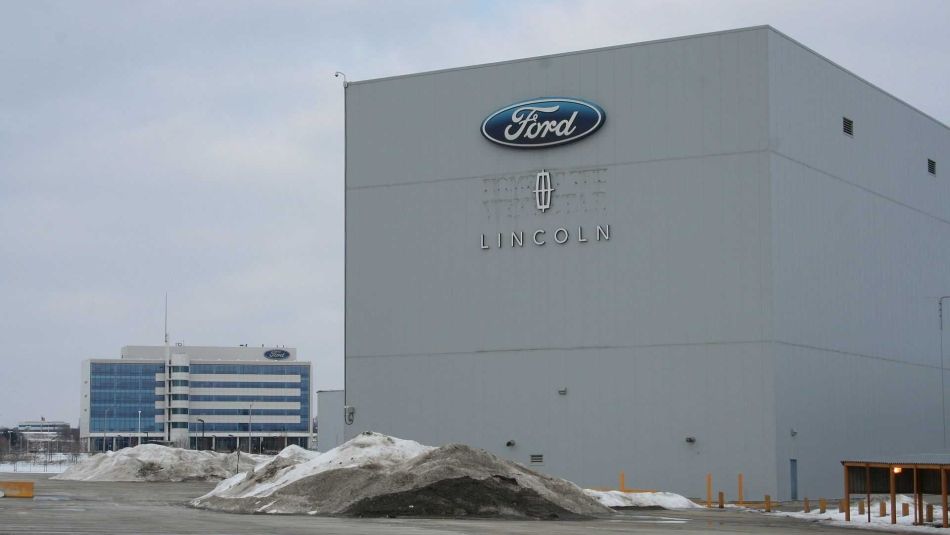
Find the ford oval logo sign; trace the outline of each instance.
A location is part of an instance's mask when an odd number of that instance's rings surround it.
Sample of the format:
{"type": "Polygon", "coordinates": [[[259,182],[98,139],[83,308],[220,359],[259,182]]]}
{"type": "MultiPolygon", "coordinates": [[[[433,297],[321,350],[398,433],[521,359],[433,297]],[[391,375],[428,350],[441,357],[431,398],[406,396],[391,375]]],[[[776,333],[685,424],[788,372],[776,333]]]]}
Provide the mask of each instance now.
{"type": "Polygon", "coordinates": [[[288,351],[277,349],[265,351],[264,355],[266,358],[274,360],[280,360],[289,358],[290,354],[288,351]]]}
{"type": "Polygon", "coordinates": [[[552,97],[529,100],[510,105],[491,114],[482,124],[482,134],[489,140],[495,143],[515,148],[541,148],[564,144],[579,140],[594,133],[604,124],[606,117],[604,110],[596,104],[577,99],[552,97]]]}

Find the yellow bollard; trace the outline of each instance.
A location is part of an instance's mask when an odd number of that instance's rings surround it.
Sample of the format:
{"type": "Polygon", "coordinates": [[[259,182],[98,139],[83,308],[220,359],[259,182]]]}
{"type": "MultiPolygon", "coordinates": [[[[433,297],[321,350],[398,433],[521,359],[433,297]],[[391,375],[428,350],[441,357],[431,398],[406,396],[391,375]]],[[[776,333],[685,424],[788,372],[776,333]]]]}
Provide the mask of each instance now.
{"type": "Polygon", "coordinates": [[[803,503],[804,509],[804,513],[810,513],[810,506],[809,501],[807,497],[805,497],[803,503]]]}
{"type": "Polygon", "coordinates": [[[841,498],[843,499],[839,499],[838,508],[838,512],[840,513],[844,513],[846,508],[845,503],[845,499],[841,498]]]}
{"type": "Polygon", "coordinates": [[[724,492],[720,491],[719,493],[718,491],[718,508],[723,509],[724,507],[724,492]]]}
{"type": "Polygon", "coordinates": [[[707,508],[712,508],[712,474],[708,473],[706,477],[707,504],[707,508]]]}
{"type": "Polygon", "coordinates": [[[826,512],[827,507],[827,503],[825,499],[821,498],[819,501],[819,511],[821,514],[825,514],[826,512]]]}
{"type": "Polygon", "coordinates": [[[770,495],[765,495],[764,498],[765,512],[771,512],[772,508],[771,500],[770,495]]]}
{"type": "Polygon", "coordinates": [[[879,517],[883,517],[887,516],[886,506],[886,502],[882,499],[879,503],[879,517]]]}
{"type": "Polygon", "coordinates": [[[927,504],[926,509],[926,522],[931,523],[934,521],[934,508],[933,504],[927,504]]]}
{"type": "Polygon", "coordinates": [[[859,500],[858,505],[858,511],[859,515],[864,515],[865,513],[865,504],[864,500],[859,500]]]}
{"type": "Polygon", "coordinates": [[[901,516],[905,516],[903,517],[909,516],[909,504],[907,503],[902,503],[901,506],[901,516]]]}
{"type": "Polygon", "coordinates": [[[743,487],[743,474],[739,472],[738,477],[738,490],[737,494],[738,500],[738,505],[742,506],[744,504],[743,487]]]}

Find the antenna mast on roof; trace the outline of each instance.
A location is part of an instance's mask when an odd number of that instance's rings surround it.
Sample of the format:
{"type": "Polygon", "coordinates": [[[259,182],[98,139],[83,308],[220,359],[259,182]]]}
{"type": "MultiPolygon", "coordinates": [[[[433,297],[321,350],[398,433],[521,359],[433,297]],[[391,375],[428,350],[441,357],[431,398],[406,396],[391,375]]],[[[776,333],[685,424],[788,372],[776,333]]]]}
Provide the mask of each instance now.
{"type": "Polygon", "coordinates": [[[164,342],[167,347],[169,342],[168,329],[168,302],[167,291],[165,294],[165,302],[164,325],[164,342]]]}

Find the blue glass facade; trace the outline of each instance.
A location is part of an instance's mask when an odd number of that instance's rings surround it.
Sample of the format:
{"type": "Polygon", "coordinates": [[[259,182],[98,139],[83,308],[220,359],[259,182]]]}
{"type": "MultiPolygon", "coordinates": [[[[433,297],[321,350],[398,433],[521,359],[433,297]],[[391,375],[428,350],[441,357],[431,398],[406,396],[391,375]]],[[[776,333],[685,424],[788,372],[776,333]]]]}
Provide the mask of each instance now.
{"type": "MultiPolygon", "coordinates": [[[[248,388],[261,389],[292,389],[296,395],[246,395],[242,394],[200,395],[178,392],[170,395],[171,400],[193,402],[241,402],[288,402],[299,403],[300,409],[275,409],[255,407],[250,415],[247,408],[196,408],[172,407],[170,413],[176,415],[188,415],[191,422],[171,422],[168,427],[175,429],[189,428],[192,433],[201,433],[202,423],[193,421],[207,416],[250,416],[252,432],[308,432],[311,418],[310,399],[310,366],[297,364],[266,365],[252,364],[193,364],[189,366],[174,366],[175,371],[196,374],[229,375],[246,375],[243,381],[170,379],[169,386],[195,388],[234,389],[248,388]],[[278,382],[254,381],[254,375],[276,375],[299,376],[278,382]],[[275,416],[297,416],[292,423],[266,423],[275,416]]],[[[90,362],[90,406],[89,431],[94,434],[105,433],[112,435],[136,432],[140,429],[144,433],[161,433],[165,431],[163,424],[155,422],[155,416],[162,416],[162,409],[155,409],[155,402],[165,401],[164,395],[155,393],[156,388],[164,390],[165,381],[155,381],[156,374],[163,374],[165,370],[163,362],[156,359],[156,363],[126,362],[90,362]],[[141,429],[139,425],[139,411],[141,411],[141,429]]],[[[219,423],[209,422],[204,423],[204,432],[248,432],[248,421],[219,423]]]]}
{"type": "Polygon", "coordinates": [[[155,374],[164,372],[163,364],[119,363],[94,363],[90,364],[90,411],[89,428],[92,433],[138,432],[139,426],[138,411],[141,411],[141,432],[160,432],[164,430],[162,425],[154,421],[155,414],[161,414],[155,408],[155,401],[162,401],[164,397],[155,394],[155,388],[162,386],[155,378],[155,374]]]}
{"type": "MultiPolygon", "coordinates": [[[[299,389],[299,394],[295,396],[225,395],[190,395],[190,402],[299,402],[301,409],[264,409],[254,408],[250,416],[252,432],[305,432],[309,431],[310,411],[310,365],[208,364],[199,364],[191,363],[190,374],[245,375],[300,375],[300,382],[216,381],[191,381],[190,388],[262,388],[299,389]],[[299,416],[297,423],[267,423],[254,421],[256,417],[277,416],[299,416]]],[[[204,432],[248,432],[248,422],[208,423],[204,424],[204,432]]],[[[194,416],[209,415],[248,415],[248,409],[192,409],[190,414],[194,416]]],[[[201,422],[192,422],[189,429],[193,433],[200,433],[202,429],[201,422]]]]}

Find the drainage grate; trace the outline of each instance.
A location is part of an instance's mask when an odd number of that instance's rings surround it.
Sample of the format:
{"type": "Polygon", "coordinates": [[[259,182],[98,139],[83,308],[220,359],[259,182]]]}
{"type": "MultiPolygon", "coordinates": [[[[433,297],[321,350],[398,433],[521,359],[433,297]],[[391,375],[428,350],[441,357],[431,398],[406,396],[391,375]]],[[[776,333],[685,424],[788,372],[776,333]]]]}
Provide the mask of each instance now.
{"type": "Polygon", "coordinates": [[[928,172],[933,175],[936,176],[936,163],[933,159],[929,159],[927,160],[928,164],[928,172]]]}
{"type": "Polygon", "coordinates": [[[853,136],[853,120],[843,116],[843,132],[849,136],[853,136]]]}
{"type": "Polygon", "coordinates": [[[531,454],[530,457],[530,462],[533,464],[540,464],[544,462],[543,459],[543,454],[531,454]]]}

